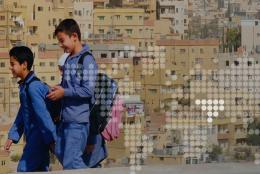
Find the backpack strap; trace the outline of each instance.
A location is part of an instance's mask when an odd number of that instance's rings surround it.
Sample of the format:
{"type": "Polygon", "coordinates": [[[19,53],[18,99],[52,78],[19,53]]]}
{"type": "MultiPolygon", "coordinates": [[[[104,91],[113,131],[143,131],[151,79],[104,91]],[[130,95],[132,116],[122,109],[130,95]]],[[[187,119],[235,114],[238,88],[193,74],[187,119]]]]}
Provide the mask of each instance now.
{"type": "MultiPolygon", "coordinates": [[[[92,56],[92,55],[93,54],[88,51],[87,51],[83,53],[80,57],[78,61],[78,67],[77,72],[78,70],[82,70],[82,72],[80,73],[79,73],[81,81],[80,79],[80,86],[82,86],[83,76],[83,69],[84,71],[83,66],[83,64],[85,57],[89,55],[92,56]]],[[[78,72],[77,73],[78,75],[78,72]]]]}
{"type": "Polygon", "coordinates": [[[93,56],[91,52],[87,51],[83,53],[80,57],[79,62],[78,60],[78,65],[83,65],[84,58],[89,55],[92,56],[93,56]]]}
{"type": "Polygon", "coordinates": [[[36,76],[32,77],[32,78],[29,82],[25,83],[25,90],[26,94],[30,101],[31,101],[31,96],[29,94],[29,85],[34,81],[42,81],[37,77],[36,76]]]}
{"type": "MultiPolygon", "coordinates": [[[[80,57],[78,61],[78,66],[79,68],[78,71],[81,67],[82,69],[83,70],[83,63],[85,58],[85,57],[89,55],[93,57],[92,53],[89,51],[87,51],[83,53],[80,57]]],[[[94,107],[94,103],[92,103],[92,98],[93,97],[89,98],[89,102],[91,110],[90,108],[90,112],[92,111],[94,107]]],[[[82,86],[83,76],[83,71],[82,72],[81,74],[80,72],[80,80],[81,78],[80,82],[80,86],[82,86]]]]}

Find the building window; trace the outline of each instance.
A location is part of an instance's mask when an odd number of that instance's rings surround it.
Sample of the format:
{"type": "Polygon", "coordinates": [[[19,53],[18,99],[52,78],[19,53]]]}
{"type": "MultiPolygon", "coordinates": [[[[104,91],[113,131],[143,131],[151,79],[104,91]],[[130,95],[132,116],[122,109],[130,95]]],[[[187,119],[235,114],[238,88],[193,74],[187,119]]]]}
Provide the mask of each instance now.
{"type": "Polygon", "coordinates": [[[124,58],[128,58],[128,53],[126,52],[124,52],[124,58]]]}
{"type": "Polygon", "coordinates": [[[56,20],[57,19],[53,18],[53,25],[56,25],[56,20]]]}
{"type": "Polygon", "coordinates": [[[5,20],[5,16],[0,16],[0,20],[5,20]]]}
{"type": "Polygon", "coordinates": [[[38,64],[42,67],[45,66],[45,62],[40,62],[40,64],[38,64]]]}
{"type": "Polygon", "coordinates": [[[200,58],[195,58],[195,64],[202,64],[202,59],[200,58]]]}
{"type": "Polygon", "coordinates": [[[46,81],[46,77],[44,76],[43,76],[40,78],[44,81],[46,81]]]}
{"type": "Polygon", "coordinates": [[[55,77],[53,76],[51,76],[51,81],[54,81],[55,79],[55,77]]]}
{"type": "Polygon", "coordinates": [[[246,62],[248,63],[248,66],[252,66],[252,62],[250,61],[246,62]]]}
{"type": "Polygon", "coordinates": [[[0,98],[4,97],[3,96],[3,93],[1,91],[0,93],[0,98]]]}
{"type": "Polygon", "coordinates": [[[51,67],[54,67],[55,65],[55,63],[53,62],[51,62],[49,63],[51,67]]]}
{"type": "Polygon", "coordinates": [[[88,29],[91,29],[91,24],[88,24],[88,29]]]}
{"type": "Polygon", "coordinates": [[[115,52],[112,52],[111,55],[112,58],[115,58],[115,52]]]}
{"type": "Polygon", "coordinates": [[[226,66],[229,66],[229,61],[226,61],[226,66]]]}
{"type": "Polygon", "coordinates": [[[131,29],[126,29],[127,34],[132,34],[133,30],[131,29]]]}
{"type": "Polygon", "coordinates": [[[165,12],[165,8],[161,8],[161,14],[164,14],[165,12]]]}
{"type": "Polygon", "coordinates": [[[104,29],[99,29],[98,32],[99,30],[99,34],[104,34],[104,29]]]}
{"type": "Polygon", "coordinates": [[[126,16],[127,21],[128,20],[132,20],[133,18],[133,16],[126,16]]]}
{"type": "Polygon", "coordinates": [[[38,11],[43,11],[43,7],[39,6],[38,9],[38,11]]]}
{"type": "Polygon", "coordinates": [[[107,58],[107,54],[105,53],[101,53],[101,58],[107,58]]]}
{"type": "Polygon", "coordinates": [[[180,53],[183,54],[187,51],[184,49],[180,49],[180,53]]]}
{"type": "Polygon", "coordinates": [[[201,48],[200,50],[200,54],[203,54],[204,53],[204,49],[201,48]]]}
{"type": "Polygon", "coordinates": [[[239,65],[239,61],[234,61],[235,66],[238,66],[239,65]]]}
{"type": "Polygon", "coordinates": [[[120,34],[120,29],[115,29],[115,32],[118,34],[120,34]]]}
{"type": "Polygon", "coordinates": [[[98,16],[99,21],[100,20],[104,20],[105,18],[105,16],[98,16]]]}
{"type": "Polygon", "coordinates": [[[5,63],[3,62],[1,62],[0,65],[0,67],[5,67],[5,63]]]}
{"type": "Polygon", "coordinates": [[[63,3],[63,0],[60,0],[60,3],[63,3]]]}
{"type": "Polygon", "coordinates": [[[120,15],[117,15],[115,16],[118,21],[120,19],[120,15]]]}

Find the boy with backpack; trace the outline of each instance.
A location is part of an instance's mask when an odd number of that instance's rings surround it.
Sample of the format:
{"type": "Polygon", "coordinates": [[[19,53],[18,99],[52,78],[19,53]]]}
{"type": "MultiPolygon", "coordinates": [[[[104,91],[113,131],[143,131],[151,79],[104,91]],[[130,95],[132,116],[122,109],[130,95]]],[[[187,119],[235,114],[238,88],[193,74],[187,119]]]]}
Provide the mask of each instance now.
{"type": "MultiPolygon", "coordinates": [[[[55,148],[56,155],[63,166],[64,169],[78,169],[90,167],[85,161],[84,156],[91,155],[93,150],[99,148],[96,145],[99,140],[98,135],[92,134],[91,135],[89,130],[90,126],[90,106],[94,96],[95,83],[98,69],[98,67],[93,57],[89,52],[89,46],[81,44],[81,33],[78,25],[74,19],[65,19],[59,24],[54,33],[58,40],[61,47],[69,55],[64,64],[63,69],[61,86],[54,86],[51,93],[47,97],[52,100],[62,100],[61,117],[61,122],[58,131],[58,136],[55,148]],[[79,60],[83,55],[84,59],[81,65],[78,64],[79,60]]],[[[99,155],[106,156],[106,154],[104,153],[99,155]]]]}
{"type": "Polygon", "coordinates": [[[45,102],[49,89],[47,85],[38,80],[33,71],[30,71],[32,67],[34,59],[32,51],[27,47],[21,46],[12,48],[9,53],[10,59],[10,69],[12,72],[13,76],[22,79],[18,82],[19,84],[20,94],[20,107],[18,113],[14,122],[12,126],[9,131],[8,138],[5,144],[4,149],[9,152],[12,143],[18,143],[23,134],[25,136],[26,142],[22,155],[17,168],[17,172],[25,172],[48,171],[50,159],[49,158],[49,148],[54,149],[54,145],[56,138],[56,129],[49,112],[48,111],[47,106],[45,102]]]}

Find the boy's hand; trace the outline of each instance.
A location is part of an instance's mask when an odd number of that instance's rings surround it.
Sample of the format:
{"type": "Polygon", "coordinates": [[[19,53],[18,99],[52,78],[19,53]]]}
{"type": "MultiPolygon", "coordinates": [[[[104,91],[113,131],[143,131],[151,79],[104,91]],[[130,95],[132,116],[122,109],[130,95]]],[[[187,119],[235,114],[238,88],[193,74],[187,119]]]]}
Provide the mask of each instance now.
{"type": "Polygon", "coordinates": [[[9,151],[11,146],[13,142],[13,140],[7,139],[7,140],[5,144],[4,149],[5,151],[9,151]]]}
{"type": "Polygon", "coordinates": [[[85,149],[84,153],[86,154],[90,154],[92,151],[93,153],[93,151],[95,147],[95,145],[93,144],[88,144],[85,149]]]}
{"type": "Polygon", "coordinates": [[[60,86],[54,86],[53,88],[52,86],[52,91],[47,95],[47,99],[48,98],[51,100],[55,101],[61,99],[63,96],[64,98],[64,89],[60,86]]]}

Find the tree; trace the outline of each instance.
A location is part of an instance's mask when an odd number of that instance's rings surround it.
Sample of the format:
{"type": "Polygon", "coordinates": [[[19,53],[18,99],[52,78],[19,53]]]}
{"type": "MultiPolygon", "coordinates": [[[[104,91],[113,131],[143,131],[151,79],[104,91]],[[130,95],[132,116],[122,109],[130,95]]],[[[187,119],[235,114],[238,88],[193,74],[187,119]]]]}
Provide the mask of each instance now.
{"type": "Polygon", "coordinates": [[[220,146],[214,145],[213,144],[212,150],[209,154],[210,159],[214,160],[214,161],[218,160],[218,155],[222,154],[222,148],[220,146]]]}
{"type": "Polygon", "coordinates": [[[250,145],[255,146],[259,146],[260,144],[260,136],[256,134],[254,134],[256,133],[251,131],[260,130],[260,122],[255,120],[254,122],[250,123],[249,123],[248,127],[247,144],[250,145]]]}
{"type": "Polygon", "coordinates": [[[226,37],[226,41],[225,48],[227,48],[229,52],[236,51],[237,51],[237,50],[241,45],[241,34],[240,30],[239,30],[236,28],[230,28],[227,30],[226,37]]]}

